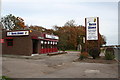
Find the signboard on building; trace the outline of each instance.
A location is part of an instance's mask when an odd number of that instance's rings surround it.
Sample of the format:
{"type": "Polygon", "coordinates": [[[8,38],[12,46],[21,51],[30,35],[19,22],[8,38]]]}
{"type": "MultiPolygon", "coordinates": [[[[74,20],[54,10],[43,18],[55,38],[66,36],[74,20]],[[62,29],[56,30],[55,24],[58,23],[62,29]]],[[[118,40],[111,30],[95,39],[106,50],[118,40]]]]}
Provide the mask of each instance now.
{"type": "Polygon", "coordinates": [[[55,39],[59,39],[59,37],[58,36],[46,34],[45,36],[46,38],[55,39]]]}
{"type": "Polygon", "coordinates": [[[88,40],[98,40],[98,21],[97,23],[98,20],[97,19],[99,18],[95,17],[88,17],[90,18],[86,18],[86,35],[87,33],[86,38],[88,40]]]}
{"type": "Polygon", "coordinates": [[[44,39],[44,37],[38,37],[38,39],[44,39]]]}
{"type": "Polygon", "coordinates": [[[14,31],[10,32],[7,32],[7,36],[22,36],[29,35],[29,31],[14,31]]]}

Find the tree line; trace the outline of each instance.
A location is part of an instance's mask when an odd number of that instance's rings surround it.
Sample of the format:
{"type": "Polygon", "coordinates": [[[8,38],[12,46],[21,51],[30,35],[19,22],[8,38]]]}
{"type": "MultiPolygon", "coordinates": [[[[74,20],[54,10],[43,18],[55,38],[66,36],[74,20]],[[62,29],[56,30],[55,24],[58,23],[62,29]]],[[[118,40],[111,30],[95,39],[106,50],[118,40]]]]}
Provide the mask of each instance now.
{"type": "MultiPolygon", "coordinates": [[[[43,32],[45,33],[57,35],[59,37],[58,48],[61,50],[77,50],[78,46],[80,45],[82,46],[82,50],[86,49],[85,48],[85,44],[84,40],[85,42],[86,33],[85,26],[80,25],[76,25],[74,20],[67,21],[64,25],[65,26],[56,26],[58,25],[53,26],[53,29],[47,29],[41,26],[33,25],[30,26],[26,25],[25,24],[24,19],[20,18],[22,17],[17,17],[11,14],[7,15],[1,18],[1,26],[2,24],[1,28],[7,30],[13,30],[11,31],[18,30],[31,30],[43,32]]],[[[106,44],[106,40],[104,35],[101,35],[99,32],[100,43],[99,41],[99,46],[103,46],[101,45],[106,44]]],[[[88,41],[86,45],[88,48],[97,46],[97,42],[95,41],[88,41]]]]}

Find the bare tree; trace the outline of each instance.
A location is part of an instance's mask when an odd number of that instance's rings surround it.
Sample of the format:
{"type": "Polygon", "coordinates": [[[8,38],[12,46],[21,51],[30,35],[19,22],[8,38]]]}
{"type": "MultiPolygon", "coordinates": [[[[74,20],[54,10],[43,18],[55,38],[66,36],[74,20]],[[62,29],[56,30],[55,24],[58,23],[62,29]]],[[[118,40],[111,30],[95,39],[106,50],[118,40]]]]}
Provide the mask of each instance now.
{"type": "Polygon", "coordinates": [[[71,21],[67,21],[64,26],[67,26],[72,27],[76,26],[75,21],[76,20],[69,20],[71,21]]]}

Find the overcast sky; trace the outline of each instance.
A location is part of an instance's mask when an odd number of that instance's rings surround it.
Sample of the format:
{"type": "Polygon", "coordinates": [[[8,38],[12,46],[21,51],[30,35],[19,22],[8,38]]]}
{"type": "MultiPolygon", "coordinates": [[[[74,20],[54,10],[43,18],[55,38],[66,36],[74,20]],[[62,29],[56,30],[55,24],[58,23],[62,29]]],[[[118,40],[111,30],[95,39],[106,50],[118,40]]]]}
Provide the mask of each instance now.
{"type": "Polygon", "coordinates": [[[76,24],[79,25],[85,25],[85,21],[84,23],[86,17],[99,17],[100,24],[99,29],[100,27],[100,33],[105,36],[106,36],[107,41],[107,45],[119,44],[118,43],[118,3],[117,1],[119,0],[97,0],[97,2],[95,2],[96,0],[76,0],[2,0],[2,16],[9,15],[7,14],[12,14],[16,16],[22,17],[25,20],[25,24],[31,25],[35,25],[42,26],[49,29],[52,28],[53,28],[54,25],[62,26],[69,20],[75,20],[76,24]]]}

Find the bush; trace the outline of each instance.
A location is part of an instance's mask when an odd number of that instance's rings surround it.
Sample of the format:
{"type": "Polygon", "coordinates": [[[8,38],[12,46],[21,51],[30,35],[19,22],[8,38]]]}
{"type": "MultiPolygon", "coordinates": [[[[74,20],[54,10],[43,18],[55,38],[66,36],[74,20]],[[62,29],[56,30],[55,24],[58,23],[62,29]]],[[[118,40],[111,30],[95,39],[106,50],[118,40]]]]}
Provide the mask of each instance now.
{"type": "Polygon", "coordinates": [[[12,80],[12,79],[5,76],[2,76],[1,75],[0,80],[12,80]]]}
{"type": "Polygon", "coordinates": [[[88,57],[88,53],[87,52],[83,52],[81,53],[79,58],[82,60],[88,57]]]}
{"type": "Polygon", "coordinates": [[[81,54],[86,58],[89,56],[88,53],[89,52],[82,52],[81,54]]]}
{"type": "Polygon", "coordinates": [[[85,48],[82,48],[81,52],[85,52],[86,51],[85,48]]]}
{"type": "Polygon", "coordinates": [[[112,54],[114,54],[114,49],[112,48],[107,48],[106,51],[106,53],[109,52],[112,54]]]}
{"type": "Polygon", "coordinates": [[[92,49],[88,49],[90,50],[88,51],[91,57],[92,56],[94,60],[96,57],[99,57],[100,51],[100,49],[98,48],[90,48],[92,49]]]}
{"type": "Polygon", "coordinates": [[[58,46],[59,50],[65,51],[66,50],[66,46],[58,46]]]}
{"type": "Polygon", "coordinates": [[[108,60],[113,60],[115,57],[114,53],[114,49],[112,48],[107,48],[105,52],[105,59],[108,60]]]}
{"type": "Polygon", "coordinates": [[[81,60],[83,60],[85,58],[84,55],[81,54],[79,58],[81,60]]]}

